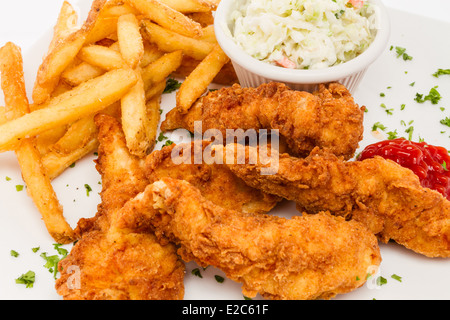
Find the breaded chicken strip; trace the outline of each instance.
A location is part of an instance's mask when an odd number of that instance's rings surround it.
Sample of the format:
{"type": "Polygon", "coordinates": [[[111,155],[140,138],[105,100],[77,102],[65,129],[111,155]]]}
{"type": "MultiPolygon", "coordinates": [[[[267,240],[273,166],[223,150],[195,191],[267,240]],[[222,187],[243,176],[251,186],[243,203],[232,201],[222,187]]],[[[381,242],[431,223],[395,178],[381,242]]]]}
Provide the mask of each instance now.
{"type": "Polygon", "coordinates": [[[152,152],[147,158],[145,162],[145,173],[150,184],[165,177],[169,177],[187,181],[200,190],[200,191],[205,198],[222,207],[233,210],[251,213],[268,213],[282,198],[264,193],[258,189],[252,188],[231,172],[227,166],[221,164],[211,163],[204,157],[209,154],[208,150],[212,147],[212,143],[205,141],[194,142],[168,146],[159,151],[152,152]],[[195,160],[199,157],[199,161],[195,160]]]}
{"type": "Polygon", "coordinates": [[[362,139],[364,110],[357,105],[349,92],[343,85],[336,83],[321,85],[318,91],[313,94],[289,89],[286,85],[272,82],[268,84],[264,84],[257,88],[242,88],[238,85],[211,92],[197,101],[187,114],[181,114],[175,109],[169,112],[161,126],[162,132],[182,128],[194,132],[194,122],[201,121],[202,125],[202,133],[210,129],[218,129],[226,138],[226,129],[258,130],[265,129],[278,129],[280,135],[287,143],[291,154],[299,156],[307,156],[314,147],[318,146],[328,150],[336,155],[351,158],[362,139]]]}
{"type": "Polygon", "coordinates": [[[123,224],[130,227],[140,222],[154,228],[161,241],[172,241],[180,246],[179,253],[185,261],[195,261],[202,266],[214,266],[224,271],[228,278],[243,284],[243,295],[253,298],[259,292],[264,298],[281,300],[308,299],[329,299],[338,294],[346,293],[359,287],[365,283],[368,273],[372,274],[381,261],[377,238],[363,226],[355,221],[347,222],[343,219],[324,213],[316,215],[287,219],[267,214],[247,214],[222,208],[205,199],[198,190],[186,181],[165,178],[147,187],[145,191],[126,204],[122,210],[123,224]]]}
{"type": "MultiPolygon", "coordinates": [[[[285,154],[279,155],[279,168],[277,173],[272,175],[261,175],[260,171],[264,166],[257,164],[229,165],[231,170],[251,186],[296,202],[299,209],[312,214],[325,210],[339,216],[358,221],[366,226],[386,244],[390,239],[416,252],[429,257],[450,257],[450,202],[438,192],[422,187],[418,177],[410,170],[403,167],[392,161],[378,157],[362,161],[346,162],[332,154],[316,149],[306,159],[298,159],[285,154]]],[[[258,152],[257,148],[247,148],[247,155],[258,152]]]]}
{"type": "Polygon", "coordinates": [[[56,282],[57,293],[67,300],[163,300],[182,299],[184,295],[184,264],[177,256],[175,247],[170,244],[161,246],[153,233],[143,233],[117,228],[117,214],[126,202],[144,189],[148,182],[145,177],[142,162],[129,154],[119,122],[110,116],[98,115],[95,120],[99,128],[99,156],[96,169],[102,174],[103,189],[101,194],[102,202],[99,206],[97,215],[93,218],[80,220],[77,230],[81,239],[76,243],[68,256],[59,263],[60,278],[56,282]]]}

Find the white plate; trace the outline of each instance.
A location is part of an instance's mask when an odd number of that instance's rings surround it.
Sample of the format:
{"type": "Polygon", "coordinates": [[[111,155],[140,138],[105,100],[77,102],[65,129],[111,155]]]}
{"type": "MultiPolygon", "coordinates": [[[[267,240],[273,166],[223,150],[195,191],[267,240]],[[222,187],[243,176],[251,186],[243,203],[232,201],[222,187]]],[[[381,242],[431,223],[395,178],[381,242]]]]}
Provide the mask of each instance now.
{"type": "MultiPolygon", "coordinates": [[[[391,8],[392,34],[390,45],[404,47],[414,60],[406,61],[397,58],[395,52],[388,49],[370,69],[355,97],[356,101],[369,109],[365,119],[365,136],[360,148],[379,140],[370,132],[374,122],[382,122],[391,131],[397,130],[400,136],[407,136],[402,120],[407,124],[414,119],[413,141],[422,138],[430,144],[440,145],[450,149],[450,128],[442,125],[439,121],[450,115],[450,76],[444,76],[438,79],[431,75],[439,68],[450,69],[450,22],[444,13],[449,6],[440,0],[428,1],[424,14],[437,13],[440,20],[430,18],[391,8]],[[414,101],[416,93],[427,93],[436,85],[443,98],[438,105],[419,104],[414,101]],[[379,106],[383,103],[394,111],[390,116],[379,106]],[[407,106],[400,111],[402,103],[407,106]],[[380,93],[385,93],[385,97],[380,97],[380,93]],[[441,112],[440,107],[447,108],[441,112]],[[415,87],[410,86],[415,81],[415,87]]],[[[55,292],[53,275],[43,266],[45,262],[39,255],[44,251],[50,255],[57,254],[53,247],[54,242],[47,233],[39,213],[25,191],[17,192],[15,186],[23,183],[14,153],[0,154],[0,299],[61,299],[55,292]],[[15,283],[15,279],[29,270],[36,271],[36,281],[33,288],[27,288],[23,285],[15,283]],[[11,249],[21,254],[17,258],[10,255],[11,249]],[[41,247],[37,253],[31,252],[34,247],[41,247]]],[[[395,244],[381,245],[383,261],[380,270],[380,275],[387,279],[387,285],[377,286],[370,282],[351,293],[335,298],[364,300],[379,299],[450,299],[450,259],[428,259],[395,244]],[[401,282],[390,277],[394,274],[400,276],[401,282]]],[[[27,87],[31,91],[37,68],[51,38],[51,28],[56,20],[61,1],[21,1],[0,3],[0,46],[9,40],[23,46],[27,87]],[[26,12],[18,11],[26,7],[26,12]]],[[[74,168],[68,170],[53,183],[68,221],[74,228],[79,218],[94,216],[100,199],[98,195],[101,189],[99,174],[94,170],[94,154],[78,162],[74,168]],[[89,184],[93,189],[88,198],[84,184],[89,184]]],[[[238,299],[243,299],[239,284],[226,279],[224,283],[217,283],[215,275],[225,276],[221,271],[210,267],[205,271],[201,270],[203,278],[192,275],[191,270],[198,267],[194,264],[188,263],[185,281],[186,292],[185,299],[238,299]]],[[[78,5],[82,19],[89,10],[90,0],[77,0],[70,3],[78,5]]],[[[162,104],[165,113],[174,106],[174,95],[165,95],[162,104]]],[[[282,214],[295,212],[295,205],[285,202],[276,212],[282,214]]],[[[423,1],[408,1],[410,8],[423,8],[423,1]]],[[[174,133],[168,137],[176,141],[178,135],[174,133]]],[[[0,92],[0,105],[4,102],[0,92]]]]}

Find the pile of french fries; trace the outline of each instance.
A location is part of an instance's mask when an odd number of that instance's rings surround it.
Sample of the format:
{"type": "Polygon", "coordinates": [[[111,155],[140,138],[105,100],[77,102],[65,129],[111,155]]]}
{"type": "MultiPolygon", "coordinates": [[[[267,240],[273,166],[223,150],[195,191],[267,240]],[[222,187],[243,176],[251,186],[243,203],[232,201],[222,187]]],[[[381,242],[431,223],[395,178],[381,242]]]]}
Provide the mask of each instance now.
{"type": "Polygon", "coordinates": [[[0,152],[15,151],[28,192],[41,214],[49,234],[60,244],[70,243],[77,239],[75,232],[65,219],[62,208],[52,187],[52,181],[78,160],[95,151],[98,146],[97,133],[94,118],[97,113],[107,113],[120,119],[130,152],[137,157],[144,157],[153,150],[160,120],[160,104],[168,76],[172,75],[185,78],[176,96],[176,108],[182,113],[187,112],[196,100],[205,93],[211,83],[231,84],[237,81],[230,62],[216,41],[213,28],[213,13],[220,0],[94,0],[87,18],[79,27],[77,13],[69,2],[64,2],[54,29],[54,34],[48,50],[38,70],[32,93],[33,103],[28,102],[24,78],[21,50],[11,42],[0,49],[1,86],[5,97],[5,107],[0,107],[0,152]]]}

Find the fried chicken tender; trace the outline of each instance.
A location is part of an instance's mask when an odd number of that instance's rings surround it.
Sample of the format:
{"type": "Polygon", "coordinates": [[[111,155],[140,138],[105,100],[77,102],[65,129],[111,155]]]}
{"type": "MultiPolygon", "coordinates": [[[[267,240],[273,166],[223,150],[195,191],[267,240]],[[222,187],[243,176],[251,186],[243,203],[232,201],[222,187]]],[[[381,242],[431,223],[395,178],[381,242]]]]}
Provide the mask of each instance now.
{"type": "MultiPolygon", "coordinates": [[[[385,243],[392,240],[416,252],[429,257],[450,257],[450,202],[438,192],[421,186],[419,178],[410,170],[392,161],[379,157],[362,161],[345,161],[328,152],[315,149],[306,159],[300,159],[284,154],[280,154],[278,172],[272,175],[261,175],[260,171],[264,166],[260,164],[229,164],[230,170],[251,186],[296,202],[299,209],[311,213],[329,211],[333,214],[358,221],[365,225],[385,243]]],[[[246,148],[246,156],[258,152],[257,148],[246,148]]]]}
{"type": "Polygon", "coordinates": [[[372,274],[381,261],[377,238],[362,225],[354,221],[348,222],[341,218],[324,213],[287,219],[268,214],[249,214],[221,208],[203,197],[200,191],[185,181],[168,178],[164,178],[147,187],[145,191],[126,204],[122,210],[122,226],[134,227],[137,222],[146,223],[149,228],[153,227],[160,241],[170,241],[179,245],[179,253],[185,261],[195,261],[203,267],[212,266],[219,268],[232,280],[243,283],[243,295],[253,298],[258,293],[269,299],[291,300],[298,299],[329,299],[336,295],[354,290],[365,283],[368,273],[372,274]]]}
{"type": "Polygon", "coordinates": [[[326,149],[339,156],[344,156],[347,160],[353,156],[363,136],[363,129],[364,107],[360,108],[355,102],[348,90],[342,84],[334,83],[320,86],[319,90],[313,94],[289,89],[285,84],[272,82],[268,84],[264,84],[257,88],[243,88],[236,84],[231,87],[211,92],[207,95],[200,98],[186,114],[182,114],[178,110],[174,109],[169,112],[161,126],[161,131],[168,131],[180,128],[186,129],[191,132],[198,131],[195,127],[195,122],[201,121],[202,127],[202,133],[210,129],[218,129],[226,138],[226,129],[245,130],[278,129],[280,136],[286,141],[291,154],[299,156],[306,156],[317,146],[326,149]]]}
{"type": "Polygon", "coordinates": [[[145,164],[145,170],[148,181],[152,183],[166,177],[187,181],[200,190],[200,191],[205,198],[222,207],[233,210],[251,213],[268,213],[282,198],[272,195],[267,194],[257,189],[250,187],[244,182],[230,171],[228,167],[222,164],[210,163],[206,157],[211,156],[212,143],[207,141],[198,141],[181,144],[168,146],[159,151],[152,152],[147,158],[145,164]]]}
{"type": "Polygon", "coordinates": [[[127,201],[143,191],[149,182],[145,178],[142,161],[130,155],[119,122],[110,116],[97,115],[95,119],[99,130],[99,157],[97,163],[97,169],[102,176],[103,189],[101,195],[102,202],[98,207],[98,212],[94,218],[80,220],[76,230],[80,237],[68,256],[59,263],[60,278],[56,282],[56,291],[67,300],[163,300],[182,299],[184,295],[184,264],[177,256],[176,249],[172,244],[160,245],[153,233],[143,233],[117,228],[117,214],[127,201]]]}

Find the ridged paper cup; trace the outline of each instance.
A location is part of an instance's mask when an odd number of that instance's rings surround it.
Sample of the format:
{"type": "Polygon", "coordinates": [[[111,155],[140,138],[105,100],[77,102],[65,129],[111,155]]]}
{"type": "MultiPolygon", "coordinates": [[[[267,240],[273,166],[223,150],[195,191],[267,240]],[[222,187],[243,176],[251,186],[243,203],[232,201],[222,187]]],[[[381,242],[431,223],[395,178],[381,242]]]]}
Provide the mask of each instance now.
{"type": "Polygon", "coordinates": [[[390,23],[387,10],[380,0],[369,0],[376,7],[378,19],[377,24],[377,32],[374,40],[369,47],[361,54],[355,58],[344,63],[334,66],[322,69],[307,70],[293,69],[289,69],[276,66],[258,60],[249,55],[239,46],[235,42],[232,38],[230,29],[231,23],[229,18],[232,12],[242,4],[245,0],[222,0],[216,10],[214,27],[217,40],[219,44],[232,62],[241,85],[244,87],[257,87],[262,84],[274,81],[284,83],[294,90],[298,90],[311,92],[315,91],[319,84],[334,82],[338,82],[342,84],[352,93],[357,89],[370,65],[379,57],[386,48],[390,37],[390,23]]]}

